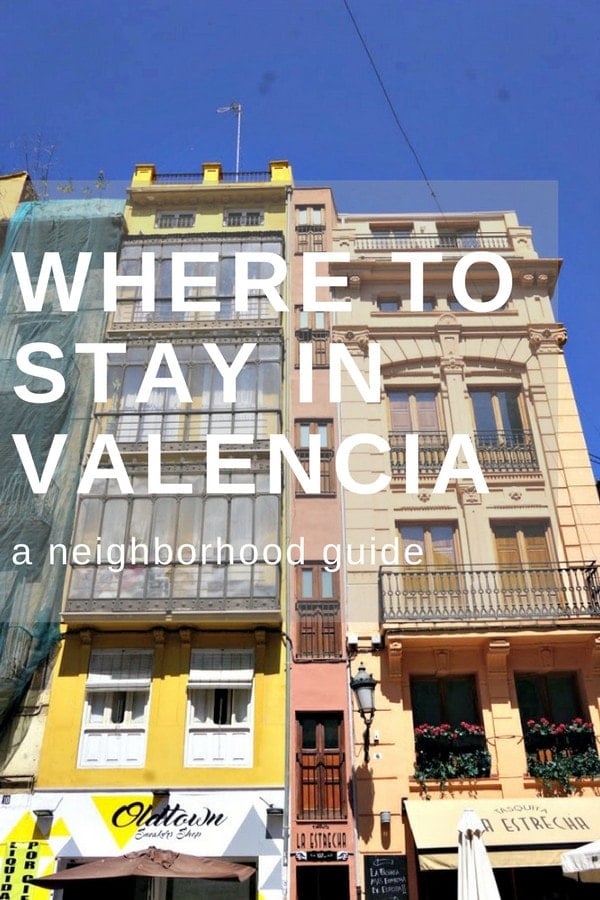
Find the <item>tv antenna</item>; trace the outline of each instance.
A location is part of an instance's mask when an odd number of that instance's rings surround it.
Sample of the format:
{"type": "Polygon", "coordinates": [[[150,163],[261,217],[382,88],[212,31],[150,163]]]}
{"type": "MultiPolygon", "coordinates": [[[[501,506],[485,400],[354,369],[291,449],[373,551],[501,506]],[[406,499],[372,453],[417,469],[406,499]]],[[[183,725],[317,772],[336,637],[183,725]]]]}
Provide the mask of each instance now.
{"type": "Polygon", "coordinates": [[[241,133],[241,123],[242,105],[237,101],[233,100],[229,106],[221,107],[217,108],[217,113],[222,113],[233,112],[237,118],[236,154],[235,180],[239,182],[240,166],[240,155],[241,133]]]}

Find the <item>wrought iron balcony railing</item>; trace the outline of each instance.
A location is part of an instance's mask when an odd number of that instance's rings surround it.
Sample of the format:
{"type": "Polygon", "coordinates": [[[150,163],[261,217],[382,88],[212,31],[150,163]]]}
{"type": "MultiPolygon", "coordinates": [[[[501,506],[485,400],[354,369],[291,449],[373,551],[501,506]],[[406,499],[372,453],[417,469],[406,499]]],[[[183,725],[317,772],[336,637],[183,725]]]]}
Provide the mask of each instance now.
{"type": "MultiPolygon", "coordinates": [[[[270,171],[240,171],[238,172],[222,172],[219,179],[224,182],[269,182],[271,178],[270,171]]],[[[158,184],[193,183],[203,183],[203,175],[200,171],[190,173],[155,173],[154,182],[158,184]]]]}
{"type": "Polygon", "coordinates": [[[415,249],[424,250],[448,250],[453,251],[483,249],[509,251],[513,249],[511,238],[505,233],[468,235],[454,234],[442,234],[420,235],[409,233],[403,234],[399,233],[392,235],[357,236],[354,241],[354,248],[356,252],[367,251],[398,251],[415,249]]]}
{"type": "Polygon", "coordinates": [[[383,623],[429,623],[486,621],[490,622],[541,619],[581,619],[600,616],[600,580],[597,566],[592,563],[573,564],[556,563],[536,566],[527,565],[494,567],[477,566],[415,567],[397,570],[382,566],[379,576],[380,612],[383,623]]]}
{"type": "MultiPolygon", "coordinates": [[[[522,430],[509,432],[505,431],[475,431],[473,437],[473,442],[481,468],[486,472],[494,473],[527,471],[532,472],[540,471],[531,431],[522,430]]],[[[420,432],[419,437],[419,471],[423,474],[438,474],[448,449],[449,439],[446,432],[420,432]]],[[[387,435],[391,450],[390,456],[392,475],[399,476],[405,471],[406,459],[405,440],[406,434],[402,432],[392,432],[387,435]]]]}

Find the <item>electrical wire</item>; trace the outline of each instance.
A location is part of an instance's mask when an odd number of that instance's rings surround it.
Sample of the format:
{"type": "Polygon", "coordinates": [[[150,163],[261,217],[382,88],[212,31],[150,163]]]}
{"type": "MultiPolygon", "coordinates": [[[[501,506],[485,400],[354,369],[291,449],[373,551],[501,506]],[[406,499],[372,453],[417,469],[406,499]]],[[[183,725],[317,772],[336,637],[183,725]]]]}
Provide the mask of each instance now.
{"type": "Polygon", "coordinates": [[[421,174],[440,213],[444,216],[444,212],[441,206],[436,193],[426,172],[415,147],[402,123],[376,64],[358,24],[354,16],[347,0],[343,0],[344,5],[373,70],[395,122],[399,130],[414,158],[421,174]]]}

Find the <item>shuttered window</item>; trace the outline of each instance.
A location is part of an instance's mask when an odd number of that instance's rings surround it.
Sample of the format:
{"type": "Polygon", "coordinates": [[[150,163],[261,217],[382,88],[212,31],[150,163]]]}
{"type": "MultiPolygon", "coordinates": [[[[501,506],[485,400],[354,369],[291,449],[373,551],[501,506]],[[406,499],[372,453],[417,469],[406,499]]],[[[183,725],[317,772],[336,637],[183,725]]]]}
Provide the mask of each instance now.
{"type": "Polygon", "coordinates": [[[436,432],[440,430],[440,424],[438,414],[436,392],[423,390],[411,392],[397,391],[390,391],[388,395],[389,399],[391,431],[404,433],[413,433],[436,432]]]}
{"type": "Polygon", "coordinates": [[[252,765],[252,741],[253,737],[252,718],[252,693],[254,673],[254,655],[252,650],[199,650],[192,651],[188,691],[188,730],[185,753],[185,766],[230,767],[245,767],[252,765]]]}
{"type": "Polygon", "coordinates": [[[79,756],[79,766],[104,768],[139,767],[144,764],[146,748],[148,714],[153,658],[152,651],[119,649],[92,652],[87,682],[83,724],[79,756]]]}
{"type": "Polygon", "coordinates": [[[333,820],[345,818],[347,810],[345,776],[345,760],[343,748],[343,721],[340,713],[329,713],[317,714],[307,713],[297,717],[297,736],[298,746],[297,755],[298,779],[297,818],[303,820],[333,820]]]}

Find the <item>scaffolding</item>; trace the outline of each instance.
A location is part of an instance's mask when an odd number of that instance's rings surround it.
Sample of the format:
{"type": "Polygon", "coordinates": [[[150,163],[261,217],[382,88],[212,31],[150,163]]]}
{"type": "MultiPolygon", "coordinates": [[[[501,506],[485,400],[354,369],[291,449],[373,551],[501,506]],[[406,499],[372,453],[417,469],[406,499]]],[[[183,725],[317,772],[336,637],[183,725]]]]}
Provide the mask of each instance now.
{"type": "Polygon", "coordinates": [[[106,322],[103,300],[103,253],[118,251],[123,225],[123,202],[93,199],[21,203],[10,220],[0,264],[0,309],[3,323],[0,332],[0,541],[0,728],[5,724],[26,690],[36,669],[47,659],[59,638],[59,622],[66,570],[62,564],[50,564],[48,550],[50,542],[70,544],[80,471],[93,404],[92,359],[87,353],[75,360],[74,343],[103,341],[106,322]],[[52,278],[41,312],[26,311],[10,254],[23,251],[34,288],[44,252],[58,251],[67,280],[73,276],[80,251],[93,253],[78,312],[62,312],[52,278]],[[51,403],[33,404],[21,399],[13,389],[24,384],[34,393],[49,392],[48,380],[21,372],[15,360],[19,347],[37,341],[51,342],[61,349],[63,358],[51,359],[45,354],[32,354],[30,360],[61,372],[65,382],[64,395],[51,403]],[[46,494],[33,493],[12,437],[16,433],[25,434],[38,472],[42,470],[55,433],[68,434],[65,448],[46,494]]]}

